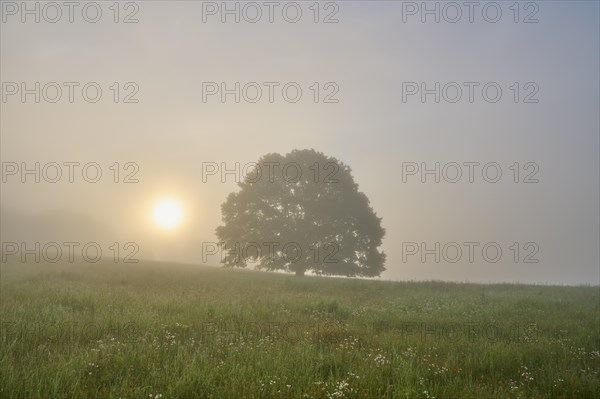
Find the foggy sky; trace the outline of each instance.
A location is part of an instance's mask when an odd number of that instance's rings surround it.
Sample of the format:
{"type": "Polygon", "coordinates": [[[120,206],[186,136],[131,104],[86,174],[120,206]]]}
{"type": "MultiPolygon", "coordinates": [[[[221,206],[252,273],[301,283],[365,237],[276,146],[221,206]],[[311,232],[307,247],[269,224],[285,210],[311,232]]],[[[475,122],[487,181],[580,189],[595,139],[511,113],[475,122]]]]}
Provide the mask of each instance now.
{"type": "MultiPolygon", "coordinates": [[[[386,231],[383,249],[388,255],[384,279],[571,284],[599,284],[599,131],[599,3],[579,1],[539,2],[538,23],[514,23],[507,3],[502,3],[503,16],[498,23],[485,22],[476,11],[474,23],[421,22],[419,14],[402,21],[402,2],[339,2],[338,23],[314,23],[308,8],[312,2],[300,2],[304,13],[299,23],[287,23],[276,13],[276,21],[221,23],[217,14],[202,22],[202,2],[139,2],[138,24],[113,23],[108,3],[103,3],[103,19],[92,25],[76,15],[75,23],[21,23],[18,16],[9,16],[1,25],[1,82],[98,82],[104,90],[101,101],[89,104],[77,96],[73,103],[21,102],[16,95],[1,103],[1,157],[3,163],[94,162],[102,166],[103,178],[99,183],[87,183],[77,174],[74,182],[22,182],[12,175],[1,187],[2,241],[60,241],[137,242],[140,258],[202,263],[202,243],[216,241],[214,230],[221,222],[220,205],[237,186],[231,175],[223,183],[218,175],[202,181],[202,162],[247,164],[270,152],[287,153],[294,149],[315,148],[350,165],[359,188],[368,196],[386,231]],[[273,103],[220,102],[216,96],[203,103],[201,82],[281,82],[298,82],[304,90],[299,103],[287,103],[278,95],[273,103]],[[489,104],[478,95],[473,103],[421,102],[417,95],[403,103],[402,82],[482,82],[497,82],[504,89],[501,101],[489,104]],[[420,175],[402,181],[402,162],[434,163],[495,162],[502,166],[503,177],[499,183],[486,183],[478,173],[474,182],[420,182],[420,175]],[[421,261],[418,255],[402,260],[402,243],[498,242],[504,251],[499,263],[481,261],[480,250],[473,265],[464,259],[456,263],[421,261]],[[186,215],[180,228],[166,232],[154,226],[150,217],[152,202],[167,195],[183,201],[186,215]],[[139,103],[113,103],[109,87],[115,82],[135,82],[139,103]],[[114,162],[139,164],[138,183],[113,183],[110,167],[114,162]],[[313,103],[310,84],[334,82],[339,86],[338,103],[313,103]],[[538,103],[513,103],[510,84],[532,82],[539,86],[538,103]],[[509,245],[536,242],[538,263],[513,263],[509,245]],[[510,165],[538,164],[537,183],[514,183],[510,165]]],[[[206,263],[219,264],[215,256],[206,263]]]]}

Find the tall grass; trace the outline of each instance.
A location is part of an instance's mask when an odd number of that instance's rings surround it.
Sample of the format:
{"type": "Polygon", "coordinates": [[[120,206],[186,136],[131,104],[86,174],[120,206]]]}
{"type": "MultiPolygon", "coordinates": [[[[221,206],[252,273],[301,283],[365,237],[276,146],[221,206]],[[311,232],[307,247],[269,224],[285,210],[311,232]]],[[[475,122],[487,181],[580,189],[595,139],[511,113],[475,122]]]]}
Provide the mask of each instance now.
{"type": "Polygon", "coordinates": [[[600,299],[598,287],[529,286],[504,284],[486,285],[433,282],[393,282],[313,277],[298,278],[286,275],[185,265],[144,262],[135,265],[97,264],[1,264],[0,398],[460,398],[596,398],[600,396],[600,299]]]}

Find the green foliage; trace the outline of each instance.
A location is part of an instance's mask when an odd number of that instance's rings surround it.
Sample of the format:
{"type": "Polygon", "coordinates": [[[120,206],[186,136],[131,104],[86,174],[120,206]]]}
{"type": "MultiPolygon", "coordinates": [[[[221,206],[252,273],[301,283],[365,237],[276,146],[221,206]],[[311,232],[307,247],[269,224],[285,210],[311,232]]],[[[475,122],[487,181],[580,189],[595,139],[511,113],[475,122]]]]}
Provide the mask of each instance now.
{"type": "Polygon", "coordinates": [[[225,266],[246,267],[249,260],[256,261],[258,269],[291,271],[301,274],[309,270],[326,275],[361,276],[374,277],[384,271],[385,254],[378,250],[386,231],[381,227],[381,218],[377,217],[370,205],[367,196],[359,191],[348,166],[334,158],[312,150],[294,150],[284,156],[274,153],[263,156],[245,181],[238,183],[240,190],[229,195],[222,207],[222,219],[225,224],[215,229],[222,246],[231,252],[224,259],[225,266]]]}
{"type": "Polygon", "coordinates": [[[294,398],[597,398],[600,387],[600,302],[598,287],[556,287],[513,285],[482,285],[433,282],[413,283],[314,277],[295,279],[283,274],[145,262],[125,267],[110,263],[62,265],[58,264],[1,264],[0,398],[12,398],[294,398]],[[446,335],[443,329],[453,325],[493,326],[499,330],[491,336],[478,327],[473,334],[446,335]]]}

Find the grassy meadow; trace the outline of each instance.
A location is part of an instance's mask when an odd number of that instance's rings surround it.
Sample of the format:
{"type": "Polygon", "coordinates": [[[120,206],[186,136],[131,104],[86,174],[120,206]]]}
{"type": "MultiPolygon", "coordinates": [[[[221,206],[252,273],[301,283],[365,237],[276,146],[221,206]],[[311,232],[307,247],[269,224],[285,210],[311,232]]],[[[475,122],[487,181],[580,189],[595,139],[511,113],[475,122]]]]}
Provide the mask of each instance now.
{"type": "Polygon", "coordinates": [[[0,398],[19,398],[369,398],[600,398],[600,300],[598,287],[533,286],[504,284],[488,285],[429,282],[393,282],[291,275],[162,263],[117,264],[102,262],[95,264],[41,264],[2,263],[1,272],[0,398]]]}

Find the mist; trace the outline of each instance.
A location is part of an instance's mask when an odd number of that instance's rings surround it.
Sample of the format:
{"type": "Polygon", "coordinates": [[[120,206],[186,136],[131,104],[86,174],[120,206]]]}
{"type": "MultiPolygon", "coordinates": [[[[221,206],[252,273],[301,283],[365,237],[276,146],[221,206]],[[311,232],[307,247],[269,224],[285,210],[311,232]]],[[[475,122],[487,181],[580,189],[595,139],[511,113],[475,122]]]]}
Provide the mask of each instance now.
{"type": "MultiPolygon", "coordinates": [[[[313,148],[348,164],[360,191],[366,194],[386,231],[381,249],[388,255],[381,279],[564,284],[599,284],[599,101],[598,4],[586,2],[547,2],[532,18],[538,23],[515,23],[512,11],[505,6],[500,21],[488,23],[477,8],[470,23],[465,9],[459,22],[448,23],[450,8],[436,20],[400,2],[339,2],[338,8],[321,8],[320,21],[329,16],[338,23],[314,23],[315,13],[302,2],[303,17],[296,23],[288,23],[277,8],[270,23],[265,7],[259,22],[252,23],[254,11],[239,4],[239,23],[215,4],[158,1],[140,3],[134,17],[138,23],[115,23],[108,5],[98,23],[88,23],[76,9],[72,24],[65,14],[56,22],[20,23],[22,10],[5,9],[2,26],[2,158],[1,229],[3,242],[62,242],[137,243],[141,259],[220,265],[219,256],[203,257],[203,243],[216,242],[215,229],[221,222],[221,205],[243,178],[243,168],[266,154],[313,148]],[[166,231],[152,222],[152,205],[162,197],[176,198],[183,204],[184,216],[178,228],[166,231]],[[458,243],[465,253],[456,263],[446,261],[441,251],[447,243],[458,243]],[[487,262],[480,250],[486,243],[497,243],[504,253],[498,262],[487,262]],[[406,254],[414,243],[433,250],[439,242],[438,255],[406,254]],[[472,263],[464,242],[479,243],[472,263]],[[97,86],[103,91],[100,100],[91,103],[85,95],[93,96],[97,86]],[[496,86],[503,90],[497,103],[488,100],[496,86]],[[60,164],[62,177],[54,183],[55,169],[52,163],[60,164]],[[536,263],[523,263],[524,257],[534,251],[536,263]],[[294,90],[301,87],[301,99],[293,103],[294,90]],[[64,163],[77,163],[71,177],[64,163]],[[492,91],[483,95],[483,87],[492,81],[492,91]],[[56,84],[62,88],[60,99],[56,99],[56,84]],[[97,183],[93,181],[98,170],[103,174],[97,183]],[[516,242],[520,253],[508,248],[516,242]],[[282,87],[294,83],[288,94],[282,87]],[[461,178],[454,182],[459,164],[461,178]],[[217,172],[206,173],[215,164],[217,172]]],[[[118,17],[122,20],[135,10],[124,7],[118,17]]],[[[521,20],[533,10],[522,8],[521,20]]]]}

